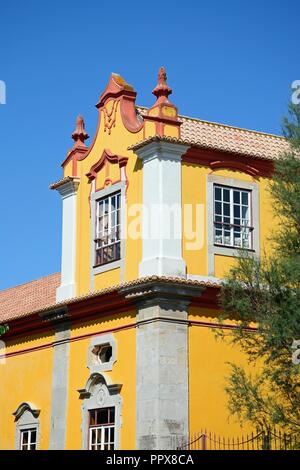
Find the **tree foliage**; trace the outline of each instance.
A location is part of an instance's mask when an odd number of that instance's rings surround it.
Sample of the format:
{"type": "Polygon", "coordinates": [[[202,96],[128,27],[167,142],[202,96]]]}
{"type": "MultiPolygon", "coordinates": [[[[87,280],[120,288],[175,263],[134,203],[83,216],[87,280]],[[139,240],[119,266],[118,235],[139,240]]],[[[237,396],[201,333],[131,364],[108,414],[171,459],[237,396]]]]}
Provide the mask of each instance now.
{"type": "MultiPolygon", "coordinates": [[[[290,117],[284,119],[284,133],[290,145],[290,150],[280,157],[276,163],[274,175],[269,189],[272,197],[272,208],[279,224],[268,242],[272,249],[270,254],[263,254],[258,258],[244,251],[238,258],[237,263],[223,283],[220,296],[220,302],[226,315],[233,314],[239,319],[239,327],[230,335],[230,340],[242,349],[250,363],[257,364],[256,373],[247,373],[243,367],[231,363],[231,374],[228,379],[227,388],[230,412],[243,422],[248,420],[252,425],[267,428],[278,426],[286,432],[300,434],[300,364],[295,364],[292,358],[294,340],[300,340],[300,157],[300,105],[290,105],[290,117]],[[250,327],[254,325],[258,328],[254,333],[250,327]]],[[[268,220],[261,221],[267,224],[268,220]]]]}
{"type": "Polygon", "coordinates": [[[9,329],[8,325],[0,325],[0,336],[6,333],[9,329]]]}

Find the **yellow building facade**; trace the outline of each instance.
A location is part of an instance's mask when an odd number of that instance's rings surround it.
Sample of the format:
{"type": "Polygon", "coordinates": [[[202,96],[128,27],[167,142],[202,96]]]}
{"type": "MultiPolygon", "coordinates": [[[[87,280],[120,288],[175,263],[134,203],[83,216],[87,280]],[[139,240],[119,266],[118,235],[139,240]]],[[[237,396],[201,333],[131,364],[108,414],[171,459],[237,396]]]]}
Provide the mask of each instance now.
{"type": "MultiPolygon", "coordinates": [[[[220,312],[217,299],[221,282],[242,247],[258,256],[269,249],[268,238],[276,223],[268,188],[273,169],[273,161],[287,146],[281,137],[181,116],[169,97],[172,91],[167,83],[165,70],[161,67],[153,93],[155,98],[152,108],[137,107],[135,89],[117,74],[112,75],[96,106],[98,111],[98,126],[90,147],[83,118],[79,116],[72,136],[74,144],[62,164],[63,178],[49,187],[60,194],[62,201],[62,251],[61,272],[0,293],[0,322],[9,325],[9,330],[3,337],[0,370],[0,449],[172,449],[195,432],[205,429],[229,438],[251,430],[243,428],[229,416],[224,388],[230,361],[246,365],[246,360],[239,350],[217,337],[220,312]]],[[[226,334],[236,325],[229,318],[222,326],[226,334]]]]}

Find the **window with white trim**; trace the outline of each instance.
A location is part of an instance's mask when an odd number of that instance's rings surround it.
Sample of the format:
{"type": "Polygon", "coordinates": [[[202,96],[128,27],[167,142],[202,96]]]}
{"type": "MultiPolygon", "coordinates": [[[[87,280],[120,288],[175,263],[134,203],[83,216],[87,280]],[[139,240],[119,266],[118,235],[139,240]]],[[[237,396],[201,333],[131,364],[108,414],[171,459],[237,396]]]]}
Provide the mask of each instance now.
{"type": "Polygon", "coordinates": [[[20,450],[36,450],[37,448],[37,428],[30,428],[28,429],[24,429],[20,431],[20,450]]]}
{"type": "Polygon", "coordinates": [[[115,442],[115,407],[109,407],[105,408],[101,408],[92,410],[89,411],[89,450],[114,450],[115,442]]]}
{"type": "Polygon", "coordinates": [[[100,266],[120,259],[121,255],[121,192],[117,192],[96,201],[96,226],[95,249],[95,266],[100,266]]]}
{"type": "Polygon", "coordinates": [[[252,249],[253,245],[253,231],[251,209],[251,190],[242,189],[215,184],[214,187],[214,243],[217,245],[239,248],[252,249]]]}

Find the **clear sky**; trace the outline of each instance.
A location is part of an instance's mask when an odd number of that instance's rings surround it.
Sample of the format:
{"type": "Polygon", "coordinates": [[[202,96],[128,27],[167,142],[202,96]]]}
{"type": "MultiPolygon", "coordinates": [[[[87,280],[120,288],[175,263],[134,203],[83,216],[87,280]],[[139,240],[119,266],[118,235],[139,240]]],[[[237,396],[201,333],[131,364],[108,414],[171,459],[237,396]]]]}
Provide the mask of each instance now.
{"type": "Polygon", "coordinates": [[[136,1],[64,0],[2,1],[0,7],[0,79],[6,82],[6,105],[0,105],[0,156],[1,168],[0,201],[1,228],[0,233],[0,289],[22,283],[60,270],[61,206],[59,194],[48,190],[48,184],[62,177],[60,165],[73,142],[70,138],[77,114],[82,113],[85,118],[87,131],[93,136],[97,121],[96,103],[107,82],[111,72],[117,72],[136,88],[138,95],[137,103],[148,106],[154,101],[151,91],[155,85],[159,66],[166,65],[169,85],[173,88],[172,100],[178,107],[181,114],[273,133],[281,133],[281,118],[286,112],[290,96],[290,84],[300,77],[299,63],[300,55],[299,27],[300,5],[299,0],[232,0],[136,1]]]}

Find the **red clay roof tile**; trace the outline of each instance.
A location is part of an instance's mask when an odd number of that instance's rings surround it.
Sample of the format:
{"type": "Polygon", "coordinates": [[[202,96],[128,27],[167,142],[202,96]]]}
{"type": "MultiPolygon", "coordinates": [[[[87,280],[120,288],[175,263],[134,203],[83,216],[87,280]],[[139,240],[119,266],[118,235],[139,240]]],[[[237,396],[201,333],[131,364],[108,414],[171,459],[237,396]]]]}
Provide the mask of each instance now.
{"type": "Polygon", "coordinates": [[[56,295],[56,290],[60,283],[60,273],[55,273],[36,280],[1,291],[0,292],[0,322],[3,323],[7,321],[30,313],[42,309],[55,303],[56,295]]]}

